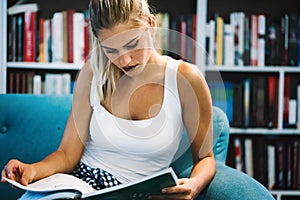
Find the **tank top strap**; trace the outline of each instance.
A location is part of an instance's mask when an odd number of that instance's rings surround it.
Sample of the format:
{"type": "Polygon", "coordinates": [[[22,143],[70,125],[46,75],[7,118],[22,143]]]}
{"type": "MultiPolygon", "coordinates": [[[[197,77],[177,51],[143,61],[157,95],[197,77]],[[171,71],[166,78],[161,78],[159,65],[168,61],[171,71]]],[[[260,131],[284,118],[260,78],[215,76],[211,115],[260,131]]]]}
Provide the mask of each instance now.
{"type": "Polygon", "coordinates": [[[176,60],[170,57],[166,67],[165,82],[165,86],[168,91],[172,92],[172,94],[178,96],[177,78],[177,73],[179,65],[181,61],[182,60],[176,60]]]}

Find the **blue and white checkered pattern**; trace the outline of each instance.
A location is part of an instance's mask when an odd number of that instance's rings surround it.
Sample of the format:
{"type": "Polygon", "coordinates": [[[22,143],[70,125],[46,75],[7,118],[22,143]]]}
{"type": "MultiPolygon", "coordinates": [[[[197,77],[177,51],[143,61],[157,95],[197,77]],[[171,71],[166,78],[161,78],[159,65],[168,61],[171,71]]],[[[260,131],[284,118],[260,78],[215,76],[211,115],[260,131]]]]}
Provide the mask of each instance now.
{"type": "Polygon", "coordinates": [[[95,189],[98,190],[114,186],[121,184],[114,176],[104,170],[103,170],[99,168],[92,168],[81,162],[79,162],[72,173],[72,175],[76,177],[81,179],[86,182],[90,185],[95,189]]]}

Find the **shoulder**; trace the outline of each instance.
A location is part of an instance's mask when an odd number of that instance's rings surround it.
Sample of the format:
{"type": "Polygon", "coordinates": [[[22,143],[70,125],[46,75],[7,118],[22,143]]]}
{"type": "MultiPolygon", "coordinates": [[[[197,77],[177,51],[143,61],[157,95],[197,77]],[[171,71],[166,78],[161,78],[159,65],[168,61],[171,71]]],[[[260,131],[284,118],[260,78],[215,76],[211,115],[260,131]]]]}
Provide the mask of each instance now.
{"type": "Polygon", "coordinates": [[[202,72],[197,66],[187,62],[182,61],[179,65],[177,74],[178,86],[181,87],[186,86],[186,83],[194,88],[198,88],[199,89],[203,87],[203,89],[207,89],[207,85],[205,79],[202,72]]]}
{"type": "Polygon", "coordinates": [[[204,76],[202,72],[197,66],[187,62],[182,61],[179,65],[177,75],[177,81],[178,89],[182,105],[187,104],[187,102],[190,103],[191,99],[196,100],[198,103],[201,102],[201,104],[209,103],[210,101],[210,93],[204,76]]]}

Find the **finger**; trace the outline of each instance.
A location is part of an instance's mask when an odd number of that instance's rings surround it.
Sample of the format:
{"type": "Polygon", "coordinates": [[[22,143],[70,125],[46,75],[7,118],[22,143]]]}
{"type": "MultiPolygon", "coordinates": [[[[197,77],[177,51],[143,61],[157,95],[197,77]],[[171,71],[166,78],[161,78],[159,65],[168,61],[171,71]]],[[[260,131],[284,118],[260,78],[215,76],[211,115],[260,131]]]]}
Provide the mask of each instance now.
{"type": "Polygon", "coordinates": [[[186,187],[187,186],[181,185],[177,185],[179,186],[170,187],[162,189],[162,193],[190,193],[191,191],[191,189],[186,187]]]}
{"type": "Polygon", "coordinates": [[[162,200],[160,199],[169,200],[173,200],[188,199],[192,199],[189,195],[183,194],[169,194],[167,195],[152,195],[148,196],[148,199],[157,200],[162,200]]]}
{"type": "Polygon", "coordinates": [[[6,172],[6,177],[15,181],[18,181],[17,178],[18,180],[17,176],[18,176],[17,172],[18,173],[16,169],[19,165],[19,162],[16,160],[10,160],[7,164],[4,169],[5,174],[6,172]]]}
{"type": "Polygon", "coordinates": [[[1,173],[1,182],[4,183],[6,182],[4,178],[7,178],[6,173],[4,168],[1,173]]]}

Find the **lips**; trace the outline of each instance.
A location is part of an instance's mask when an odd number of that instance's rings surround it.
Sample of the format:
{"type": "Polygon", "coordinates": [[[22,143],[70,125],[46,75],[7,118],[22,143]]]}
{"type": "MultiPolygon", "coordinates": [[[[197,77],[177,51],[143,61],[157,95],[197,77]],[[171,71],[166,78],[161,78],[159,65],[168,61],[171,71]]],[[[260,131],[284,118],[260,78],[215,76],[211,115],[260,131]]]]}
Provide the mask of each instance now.
{"type": "Polygon", "coordinates": [[[123,69],[127,72],[132,70],[138,65],[135,65],[131,66],[123,67],[123,69]]]}

